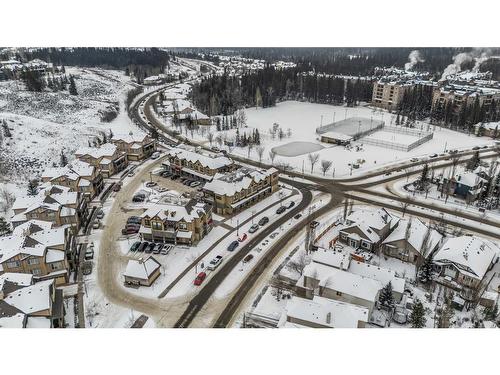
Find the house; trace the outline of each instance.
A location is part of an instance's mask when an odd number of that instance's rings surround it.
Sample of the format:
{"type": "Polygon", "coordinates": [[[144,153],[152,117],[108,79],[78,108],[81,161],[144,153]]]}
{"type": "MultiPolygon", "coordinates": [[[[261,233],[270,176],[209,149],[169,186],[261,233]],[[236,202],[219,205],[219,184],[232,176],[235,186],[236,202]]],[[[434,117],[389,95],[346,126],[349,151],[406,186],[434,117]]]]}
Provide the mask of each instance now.
{"type": "Polygon", "coordinates": [[[298,296],[312,299],[314,295],[352,304],[365,307],[369,310],[369,316],[378,300],[380,290],[385,286],[380,281],[341,270],[313,262],[306,266],[301,277],[297,282],[295,287],[298,296]]]}
{"type": "Polygon", "coordinates": [[[500,252],[500,248],[492,242],[475,236],[461,236],[447,239],[441,248],[437,251],[433,257],[433,262],[438,269],[439,275],[436,281],[444,285],[461,292],[461,296],[467,300],[474,300],[478,291],[483,287],[483,282],[487,273],[498,259],[500,252]]]}
{"type": "Polygon", "coordinates": [[[148,241],[177,244],[194,245],[196,244],[209,233],[212,228],[212,209],[210,205],[192,200],[175,202],[155,204],[148,208],[141,216],[141,225],[139,233],[143,240],[148,241]]]}
{"type": "Polygon", "coordinates": [[[492,137],[490,138],[497,139],[500,135],[500,122],[488,122],[486,123],[481,123],[477,124],[474,126],[476,135],[481,136],[492,137]]]}
{"type": "Polygon", "coordinates": [[[128,161],[135,161],[142,160],[151,156],[156,150],[156,141],[152,138],[146,134],[134,133],[130,132],[129,134],[116,134],[111,138],[111,142],[117,146],[118,150],[127,154],[128,161]]]}
{"type": "Polygon", "coordinates": [[[177,147],[170,150],[166,153],[168,161],[163,162],[163,167],[167,170],[175,174],[180,176],[202,181],[211,181],[216,174],[227,172],[234,170],[236,166],[232,160],[222,154],[204,153],[198,150],[179,147],[177,147]]]}
{"type": "Polygon", "coordinates": [[[101,170],[103,177],[108,178],[117,173],[125,169],[128,164],[127,155],[125,151],[120,151],[116,145],[111,143],[107,143],[98,147],[83,147],[78,149],[75,153],[76,158],[84,162],[88,163],[101,170]]]}
{"type": "Polygon", "coordinates": [[[475,201],[479,197],[483,190],[483,188],[488,181],[475,171],[463,171],[465,172],[456,173],[452,178],[443,178],[441,186],[441,191],[446,194],[451,194],[466,200],[468,203],[475,201]]]}
{"type": "Polygon", "coordinates": [[[11,328],[64,328],[64,315],[63,292],[57,289],[55,284],[55,280],[47,280],[36,283],[34,283],[30,275],[14,273],[5,273],[0,276],[0,327],[11,328]]]}
{"type": "Polygon", "coordinates": [[[196,125],[211,125],[211,120],[208,116],[193,108],[189,107],[178,112],[177,117],[181,123],[191,124],[196,125]]]}
{"type": "Polygon", "coordinates": [[[14,273],[27,273],[32,274],[35,281],[50,279],[54,279],[57,285],[67,283],[69,278],[69,259],[73,264],[76,263],[75,247],[75,240],[72,232],[68,226],[64,226],[55,228],[52,223],[44,221],[35,220],[31,220],[15,228],[11,236],[0,237],[0,274],[5,272],[14,273]]]}
{"type": "Polygon", "coordinates": [[[59,185],[69,187],[72,191],[79,192],[89,201],[98,195],[102,191],[104,186],[103,181],[103,176],[99,168],[91,164],[78,160],[76,160],[64,167],[47,168],[42,174],[41,178],[42,182],[49,182],[54,185],[59,185]]]}
{"type": "Polygon", "coordinates": [[[160,275],[160,271],[161,265],[154,257],[150,256],[146,259],[129,259],[124,275],[125,281],[125,285],[147,286],[151,286],[154,282],[160,275]]]}
{"type": "Polygon", "coordinates": [[[322,265],[349,272],[356,275],[373,279],[379,281],[382,286],[386,286],[390,282],[392,286],[392,292],[394,300],[398,302],[400,301],[404,293],[405,287],[405,279],[392,270],[367,263],[358,261],[352,258],[352,253],[344,248],[342,251],[330,250],[319,248],[312,256],[312,264],[322,265]]]}
{"type": "Polygon", "coordinates": [[[409,263],[415,264],[419,267],[424,262],[426,258],[436,250],[440,244],[443,237],[436,230],[432,229],[416,217],[411,219],[403,219],[399,221],[396,227],[382,243],[382,251],[387,256],[396,258],[409,263]]]}
{"type": "Polygon", "coordinates": [[[46,183],[41,185],[37,195],[18,197],[14,203],[12,208],[14,215],[11,219],[14,228],[30,220],[39,220],[52,222],[56,226],[70,225],[75,233],[78,231],[81,225],[85,224],[88,218],[87,201],[80,192],[73,191],[68,187],[46,183]]]}
{"type": "Polygon", "coordinates": [[[377,210],[363,209],[355,211],[346,218],[346,222],[343,228],[339,232],[339,241],[340,241],[356,249],[359,248],[373,252],[377,251],[382,242],[396,226],[399,218],[387,212],[383,207],[377,210]]]}
{"type": "Polygon", "coordinates": [[[279,173],[277,169],[273,168],[262,170],[247,167],[243,167],[234,171],[227,173],[215,175],[212,181],[205,184],[203,190],[206,200],[212,204],[216,213],[224,215],[229,215],[242,210],[271,195],[279,189],[278,183],[279,173]]]}
{"type": "Polygon", "coordinates": [[[364,328],[368,321],[369,311],[367,308],[318,296],[314,296],[312,300],[294,296],[287,303],[285,311],[278,324],[279,327],[286,327],[331,328],[364,328]]]}

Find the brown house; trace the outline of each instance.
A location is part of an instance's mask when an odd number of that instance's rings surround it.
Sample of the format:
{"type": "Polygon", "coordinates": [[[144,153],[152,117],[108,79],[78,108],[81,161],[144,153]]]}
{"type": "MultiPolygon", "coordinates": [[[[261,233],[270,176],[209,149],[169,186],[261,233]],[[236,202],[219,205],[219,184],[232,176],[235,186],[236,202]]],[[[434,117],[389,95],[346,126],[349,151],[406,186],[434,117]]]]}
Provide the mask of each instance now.
{"type": "Polygon", "coordinates": [[[98,147],[85,147],[78,149],[75,153],[76,158],[84,162],[88,163],[101,170],[103,177],[108,178],[117,173],[125,169],[128,164],[127,155],[125,151],[120,151],[115,144],[108,143],[98,147]]]}
{"type": "Polygon", "coordinates": [[[151,256],[144,260],[142,259],[129,259],[124,275],[125,281],[125,285],[144,286],[151,286],[154,282],[160,275],[161,264],[153,257],[151,256]]]}
{"type": "Polygon", "coordinates": [[[155,152],[156,148],[156,141],[147,135],[135,134],[130,133],[128,134],[114,135],[111,140],[112,143],[117,146],[118,150],[126,153],[129,161],[135,161],[142,160],[150,156],[155,152]]]}

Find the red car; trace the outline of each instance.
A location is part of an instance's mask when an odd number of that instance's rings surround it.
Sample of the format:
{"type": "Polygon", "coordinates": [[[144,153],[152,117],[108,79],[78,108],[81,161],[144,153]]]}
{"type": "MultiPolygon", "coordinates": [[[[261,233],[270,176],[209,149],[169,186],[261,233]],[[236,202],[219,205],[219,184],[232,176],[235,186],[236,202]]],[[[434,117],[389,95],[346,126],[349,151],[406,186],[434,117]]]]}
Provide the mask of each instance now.
{"type": "Polygon", "coordinates": [[[247,239],[247,235],[245,232],[239,239],[238,237],[238,241],[241,242],[245,241],[247,239]]]}
{"type": "Polygon", "coordinates": [[[197,277],[196,277],[194,281],[194,285],[198,286],[202,284],[202,283],[206,277],[206,273],[204,272],[200,272],[197,277]]]}

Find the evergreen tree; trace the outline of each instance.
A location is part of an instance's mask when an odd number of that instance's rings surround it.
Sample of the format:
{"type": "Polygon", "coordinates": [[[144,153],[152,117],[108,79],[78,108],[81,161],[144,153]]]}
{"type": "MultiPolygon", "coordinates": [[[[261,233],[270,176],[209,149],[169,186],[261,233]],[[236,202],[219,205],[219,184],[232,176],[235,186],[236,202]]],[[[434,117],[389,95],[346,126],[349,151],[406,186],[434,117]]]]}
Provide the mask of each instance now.
{"type": "Polygon", "coordinates": [[[69,89],[69,93],[72,95],[78,95],[78,94],[75,82],[73,75],[70,75],[69,84],[70,84],[69,89]]]}
{"type": "Polygon", "coordinates": [[[412,328],[421,328],[425,326],[426,319],[425,316],[425,312],[424,307],[420,300],[416,299],[413,306],[413,310],[410,316],[410,323],[412,328]]]}
{"type": "Polygon", "coordinates": [[[468,162],[467,161],[466,168],[467,170],[472,171],[476,169],[479,166],[480,162],[479,151],[476,151],[468,162]]]}
{"type": "Polygon", "coordinates": [[[5,220],[5,218],[0,216],[0,236],[2,236],[10,233],[11,232],[11,228],[9,223],[5,220]]]}
{"type": "Polygon", "coordinates": [[[418,273],[419,281],[424,284],[429,284],[432,280],[433,261],[432,256],[429,256],[424,262],[420,268],[418,273]]]}
{"type": "Polygon", "coordinates": [[[29,181],[27,191],[28,195],[32,196],[37,195],[39,183],[37,179],[33,179],[29,181]]]}
{"type": "Polygon", "coordinates": [[[152,127],[150,133],[151,138],[154,138],[152,139],[158,140],[159,136],[158,130],[154,127],[152,127]]]}
{"type": "Polygon", "coordinates": [[[61,167],[65,167],[68,163],[68,161],[67,157],[61,149],[60,160],[60,165],[61,167]]]}
{"type": "Polygon", "coordinates": [[[3,120],[2,126],[4,135],[7,138],[12,138],[12,135],[8,126],[6,120],[3,120]]]}
{"type": "Polygon", "coordinates": [[[483,314],[484,312],[484,320],[491,321],[496,321],[498,317],[499,312],[498,309],[498,304],[495,302],[494,306],[490,308],[490,307],[485,308],[483,314]]]}
{"type": "Polygon", "coordinates": [[[379,302],[382,306],[390,308],[394,306],[394,301],[392,292],[393,290],[391,282],[389,282],[381,291],[379,297],[379,302]]]}

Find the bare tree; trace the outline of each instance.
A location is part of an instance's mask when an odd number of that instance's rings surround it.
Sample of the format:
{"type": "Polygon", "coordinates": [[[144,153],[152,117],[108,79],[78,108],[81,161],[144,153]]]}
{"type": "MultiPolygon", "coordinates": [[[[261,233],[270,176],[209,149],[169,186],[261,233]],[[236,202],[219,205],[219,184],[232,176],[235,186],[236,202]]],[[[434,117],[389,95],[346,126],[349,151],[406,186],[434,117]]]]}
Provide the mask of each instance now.
{"type": "MultiPolygon", "coordinates": [[[[402,210],[402,217],[404,218],[406,211],[409,205],[411,204],[409,200],[407,201],[403,201],[399,202],[401,206],[402,210]]],[[[409,199],[408,197],[407,199],[409,199]]]]}
{"type": "Polygon", "coordinates": [[[287,267],[290,271],[295,272],[302,276],[304,268],[308,263],[308,258],[305,252],[301,252],[299,256],[295,259],[288,262],[287,267]]]}
{"type": "Polygon", "coordinates": [[[263,146],[257,146],[256,149],[256,150],[259,160],[260,165],[262,162],[262,160],[265,149],[263,146]]]}
{"type": "Polygon", "coordinates": [[[319,158],[319,154],[314,154],[310,153],[309,155],[308,153],[308,159],[311,166],[311,174],[313,173],[314,167],[317,162],[318,162],[319,158]]]}
{"type": "Polygon", "coordinates": [[[217,135],[215,138],[215,142],[220,146],[218,147],[222,147],[223,141],[222,137],[221,135],[217,135]]]}
{"type": "Polygon", "coordinates": [[[210,145],[211,146],[212,146],[214,139],[214,133],[212,132],[208,132],[207,135],[207,140],[209,141],[210,145]]]}
{"type": "Polygon", "coordinates": [[[11,193],[5,189],[1,189],[0,192],[0,211],[4,213],[4,214],[8,212],[13,205],[15,200],[15,194],[11,193]]]}
{"type": "Polygon", "coordinates": [[[321,168],[324,176],[325,176],[327,171],[332,167],[333,162],[329,160],[321,160],[321,168]]]}
{"type": "Polygon", "coordinates": [[[274,164],[275,156],[276,158],[276,153],[272,150],[269,151],[269,156],[271,160],[271,163],[274,164]]]}
{"type": "Polygon", "coordinates": [[[251,152],[254,147],[253,143],[248,143],[247,148],[247,157],[250,158],[250,156],[251,152]]]}

